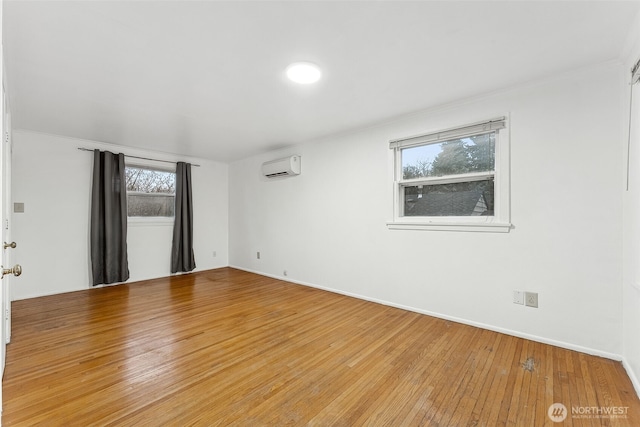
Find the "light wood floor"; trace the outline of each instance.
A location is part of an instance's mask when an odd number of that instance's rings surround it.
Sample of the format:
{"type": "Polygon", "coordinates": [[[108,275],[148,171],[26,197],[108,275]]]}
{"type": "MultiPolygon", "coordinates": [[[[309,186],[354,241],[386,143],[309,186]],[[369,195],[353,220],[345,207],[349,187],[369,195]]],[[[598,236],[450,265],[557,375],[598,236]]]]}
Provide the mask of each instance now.
{"type": "Polygon", "coordinates": [[[225,426],[298,425],[445,426],[640,425],[640,403],[620,363],[546,345],[235,270],[227,268],[195,274],[13,302],[13,331],[3,384],[4,406],[3,425],[117,426],[225,426]],[[626,407],[626,418],[571,418],[572,407],[626,407]],[[546,414],[550,404],[563,403],[570,413],[564,424],[553,424],[546,414]]]}

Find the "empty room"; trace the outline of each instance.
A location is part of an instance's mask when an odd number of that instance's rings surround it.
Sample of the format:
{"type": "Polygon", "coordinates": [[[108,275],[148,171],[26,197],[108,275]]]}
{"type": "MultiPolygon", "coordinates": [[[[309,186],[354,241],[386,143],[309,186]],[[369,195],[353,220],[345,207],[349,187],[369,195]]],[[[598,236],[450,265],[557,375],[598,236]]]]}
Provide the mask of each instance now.
{"type": "Polygon", "coordinates": [[[1,424],[11,426],[640,426],[640,1],[69,1],[3,1],[1,5],[2,134],[0,152],[0,207],[3,250],[0,301],[1,424]]]}

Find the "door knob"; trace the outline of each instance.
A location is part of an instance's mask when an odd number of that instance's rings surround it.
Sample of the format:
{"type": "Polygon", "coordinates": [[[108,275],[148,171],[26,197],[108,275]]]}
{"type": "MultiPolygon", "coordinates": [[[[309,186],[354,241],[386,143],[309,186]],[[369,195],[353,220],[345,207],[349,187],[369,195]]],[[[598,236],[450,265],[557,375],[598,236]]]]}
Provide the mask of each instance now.
{"type": "Polygon", "coordinates": [[[6,249],[10,247],[11,248],[16,248],[16,243],[14,242],[8,243],[4,242],[4,249],[6,249]]]}
{"type": "Polygon", "coordinates": [[[15,276],[20,276],[22,272],[22,267],[18,264],[17,263],[14,267],[7,269],[3,268],[5,267],[1,267],[2,269],[2,276],[0,276],[0,278],[4,277],[4,275],[8,274],[12,274],[15,276]]]}

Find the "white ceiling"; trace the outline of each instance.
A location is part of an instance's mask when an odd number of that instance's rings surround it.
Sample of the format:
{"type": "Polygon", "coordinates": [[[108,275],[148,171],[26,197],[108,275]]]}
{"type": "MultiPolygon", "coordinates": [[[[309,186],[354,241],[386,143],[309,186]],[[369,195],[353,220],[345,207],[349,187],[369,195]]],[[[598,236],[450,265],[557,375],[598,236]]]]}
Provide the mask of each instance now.
{"type": "Polygon", "coordinates": [[[353,1],[228,1],[4,1],[4,45],[8,86],[14,127],[228,162],[257,153],[372,124],[392,117],[619,57],[640,5],[640,1],[545,1],[353,1]],[[284,71],[289,63],[301,60],[315,62],[323,68],[323,79],[314,86],[298,86],[285,80],[284,71]]]}

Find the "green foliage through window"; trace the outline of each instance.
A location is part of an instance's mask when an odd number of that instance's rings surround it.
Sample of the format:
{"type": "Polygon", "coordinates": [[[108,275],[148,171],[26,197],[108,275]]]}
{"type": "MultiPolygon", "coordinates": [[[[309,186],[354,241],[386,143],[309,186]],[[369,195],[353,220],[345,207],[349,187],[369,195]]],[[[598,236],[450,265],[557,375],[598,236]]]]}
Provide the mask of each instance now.
{"type": "Polygon", "coordinates": [[[402,149],[402,165],[403,179],[407,179],[431,177],[437,177],[477,172],[491,171],[495,169],[495,133],[491,132],[437,143],[402,149]]]}

